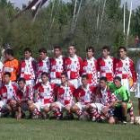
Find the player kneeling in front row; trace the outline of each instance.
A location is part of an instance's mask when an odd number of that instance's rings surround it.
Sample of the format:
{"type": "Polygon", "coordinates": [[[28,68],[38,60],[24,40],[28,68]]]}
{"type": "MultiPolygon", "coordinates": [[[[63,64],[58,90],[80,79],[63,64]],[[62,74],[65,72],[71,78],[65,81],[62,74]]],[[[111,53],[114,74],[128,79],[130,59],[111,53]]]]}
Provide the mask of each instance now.
{"type": "Polygon", "coordinates": [[[89,109],[92,116],[92,121],[97,121],[101,122],[103,121],[107,121],[112,124],[115,123],[114,120],[113,115],[114,107],[116,100],[116,96],[112,93],[111,92],[108,87],[107,84],[107,78],[105,77],[101,77],[99,81],[99,87],[98,85],[94,91],[94,103],[92,103],[89,105],[89,109]]]}
{"type": "Polygon", "coordinates": [[[17,94],[16,96],[17,91],[17,87],[16,83],[10,81],[11,74],[9,72],[5,72],[3,76],[4,76],[3,80],[4,84],[1,88],[0,91],[1,98],[0,105],[0,110],[3,114],[4,113],[6,112],[11,113],[12,117],[16,117],[15,116],[17,109],[17,105],[16,107],[17,101],[17,94]]]}
{"type": "Polygon", "coordinates": [[[71,113],[71,109],[70,111],[72,105],[74,104],[73,96],[74,90],[75,92],[75,87],[71,84],[69,83],[68,78],[66,73],[62,73],[61,76],[61,85],[57,87],[56,91],[56,95],[57,101],[53,103],[52,102],[51,109],[54,113],[55,117],[58,119],[62,119],[63,117],[63,112],[64,110],[67,112],[67,116],[68,118],[66,119],[72,119],[73,117],[71,113]]]}
{"type": "Polygon", "coordinates": [[[52,102],[53,104],[54,98],[54,87],[55,85],[50,83],[49,80],[48,74],[45,72],[44,71],[41,75],[41,78],[42,82],[37,84],[37,86],[36,84],[34,88],[35,92],[34,94],[35,98],[35,103],[32,103],[29,107],[29,108],[33,115],[33,118],[38,118],[40,114],[41,116],[42,114],[43,118],[46,118],[48,114],[49,110],[50,112],[50,106],[52,102]]]}
{"type": "MultiPolygon", "coordinates": [[[[26,82],[24,78],[20,78],[18,81],[18,85],[17,96],[18,97],[17,104],[18,110],[17,119],[21,119],[20,118],[25,116],[25,113],[24,112],[29,110],[29,106],[33,103],[33,90],[32,86],[26,85],[26,82]]],[[[31,112],[30,115],[29,117],[31,117],[31,112]]]]}
{"type": "Polygon", "coordinates": [[[90,86],[88,81],[88,77],[87,75],[83,75],[81,80],[82,84],[77,90],[75,90],[74,96],[75,96],[77,103],[74,105],[73,105],[71,109],[73,113],[74,113],[79,116],[77,117],[80,119],[82,119],[84,117],[89,117],[88,112],[87,112],[89,108],[89,105],[92,103],[93,99],[92,101],[93,97],[93,92],[95,87],[94,86],[90,86]]]}
{"type": "Polygon", "coordinates": [[[114,83],[110,84],[109,86],[112,91],[116,95],[117,99],[117,103],[116,101],[115,106],[114,114],[115,120],[116,122],[120,121],[124,123],[127,123],[127,113],[129,113],[130,117],[130,123],[134,123],[134,119],[133,106],[132,101],[130,99],[130,93],[126,88],[125,86],[122,86],[121,82],[121,78],[117,76],[117,77],[114,78],[114,83]]]}

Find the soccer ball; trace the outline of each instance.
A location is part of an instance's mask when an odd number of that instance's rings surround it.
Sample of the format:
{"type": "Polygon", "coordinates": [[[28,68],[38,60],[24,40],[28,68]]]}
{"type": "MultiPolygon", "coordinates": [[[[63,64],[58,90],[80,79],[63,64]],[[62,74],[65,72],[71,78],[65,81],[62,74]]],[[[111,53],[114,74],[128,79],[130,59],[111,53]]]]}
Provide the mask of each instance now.
{"type": "Polygon", "coordinates": [[[135,124],[136,124],[140,125],[140,116],[136,116],[135,119],[135,124]]]}

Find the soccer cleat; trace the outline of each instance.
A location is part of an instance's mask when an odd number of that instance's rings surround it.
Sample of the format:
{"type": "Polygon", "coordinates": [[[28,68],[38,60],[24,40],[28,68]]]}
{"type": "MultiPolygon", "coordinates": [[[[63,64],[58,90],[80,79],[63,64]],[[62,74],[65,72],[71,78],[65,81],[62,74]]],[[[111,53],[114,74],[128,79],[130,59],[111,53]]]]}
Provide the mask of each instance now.
{"type": "Polygon", "coordinates": [[[127,121],[122,121],[123,124],[127,124],[127,121]]]}
{"type": "Polygon", "coordinates": [[[92,122],[96,122],[96,118],[94,117],[92,117],[92,122]]]}

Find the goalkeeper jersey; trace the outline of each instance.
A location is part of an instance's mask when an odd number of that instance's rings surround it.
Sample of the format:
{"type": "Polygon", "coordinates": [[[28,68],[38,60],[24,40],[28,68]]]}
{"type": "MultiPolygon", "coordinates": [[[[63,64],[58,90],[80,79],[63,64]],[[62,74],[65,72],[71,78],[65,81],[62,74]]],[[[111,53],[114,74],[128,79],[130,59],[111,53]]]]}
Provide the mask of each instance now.
{"type": "MultiPolygon", "coordinates": [[[[116,87],[114,83],[109,83],[111,84],[108,84],[110,89],[112,93],[114,93],[119,101],[126,102],[127,103],[127,107],[130,108],[132,104],[131,105],[130,98],[130,92],[123,86],[122,86],[118,88],[116,87]]],[[[122,104],[119,103],[115,106],[119,106],[122,104]]]]}

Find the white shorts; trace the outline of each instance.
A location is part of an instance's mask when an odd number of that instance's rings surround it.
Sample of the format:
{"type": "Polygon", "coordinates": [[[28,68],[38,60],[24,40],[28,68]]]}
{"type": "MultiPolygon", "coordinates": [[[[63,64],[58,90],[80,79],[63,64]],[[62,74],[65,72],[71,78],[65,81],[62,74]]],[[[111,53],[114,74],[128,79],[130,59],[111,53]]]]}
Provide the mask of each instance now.
{"type": "Polygon", "coordinates": [[[6,105],[7,105],[5,101],[0,101],[0,107],[1,109],[6,107],[6,105]]]}
{"type": "Polygon", "coordinates": [[[129,79],[122,79],[121,82],[122,85],[125,86],[128,91],[130,91],[129,79]]]}
{"type": "Polygon", "coordinates": [[[48,107],[49,108],[51,104],[52,103],[42,104],[41,102],[37,102],[33,104],[35,105],[35,107],[39,110],[37,111],[41,111],[44,107],[48,107]]]}
{"type": "Polygon", "coordinates": [[[98,113],[101,114],[103,110],[104,106],[103,104],[99,103],[92,103],[90,104],[93,108],[97,109],[98,113]]]}
{"type": "Polygon", "coordinates": [[[58,107],[60,110],[61,112],[64,108],[65,110],[65,107],[70,106],[72,106],[72,104],[65,105],[58,101],[54,103],[58,106],[58,107]]]}
{"type": "Polygon", "coordinates": [[[69,80],[70,83],[75,86],[76,90],[81,84],[81,78],[77,79],[73,79],[69,80]]]}
{"type": "Polygon", "coordinates": [[[86,109],[86,105],[81,104],[81,102],[77,102],[75,105],[81,110],[79,111],[85,111],[86,109]]]}
{"type": "Polygon", "coordinates": [[[51,79],[51,83],[60,85],[61,83],[61,79],[57,79],[59,78],[55,79],[51,79]]]}

